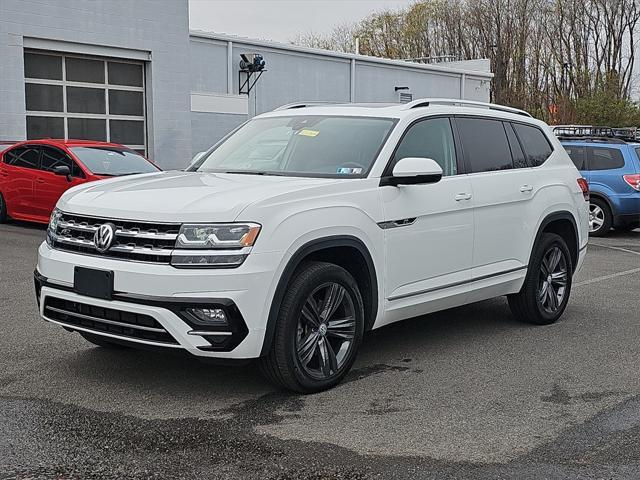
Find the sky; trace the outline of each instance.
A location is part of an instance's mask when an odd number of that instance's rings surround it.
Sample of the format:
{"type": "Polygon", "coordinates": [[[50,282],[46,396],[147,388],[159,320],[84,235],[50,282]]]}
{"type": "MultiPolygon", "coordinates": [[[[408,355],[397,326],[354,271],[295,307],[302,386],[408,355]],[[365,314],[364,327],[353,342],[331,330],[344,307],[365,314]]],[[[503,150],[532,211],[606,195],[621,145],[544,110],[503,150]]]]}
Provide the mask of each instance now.
{"type": "Polygon", "coordinates": [[[287,42],[294,39],[300,33],[328,33],[337,25],[356,22],[375,11],[401,8],[411,4],[414,0],[189,0],[190,12],[190,28],[255,38],[287,42]]]}

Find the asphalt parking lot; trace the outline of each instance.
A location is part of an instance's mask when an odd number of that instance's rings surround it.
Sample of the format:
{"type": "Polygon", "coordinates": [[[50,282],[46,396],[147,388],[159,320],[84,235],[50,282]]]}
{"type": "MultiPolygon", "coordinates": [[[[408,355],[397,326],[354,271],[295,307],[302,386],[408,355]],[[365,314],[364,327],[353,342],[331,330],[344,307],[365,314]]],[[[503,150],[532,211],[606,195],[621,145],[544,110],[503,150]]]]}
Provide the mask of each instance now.
{"type": "Polygon", "coordinates": [[[37,247],[44,237],[44,228],[15,223],[0,227],[0,478],[215,478],[260,479],[475,478],[639,478],[640,467],[640,230],[591,240],[584,269],[576,276],[569,306],[561,322],[545,328],[522,325],[512,319],[504,299],[491,300],[392,325],[367,335],[356,365],[344,383],[334,390],[311,396],[295,396],[276,390],[252,367],[215,367],[192,359],[131,350],[107,351],[38,318],[32,283],[37,247]]]}

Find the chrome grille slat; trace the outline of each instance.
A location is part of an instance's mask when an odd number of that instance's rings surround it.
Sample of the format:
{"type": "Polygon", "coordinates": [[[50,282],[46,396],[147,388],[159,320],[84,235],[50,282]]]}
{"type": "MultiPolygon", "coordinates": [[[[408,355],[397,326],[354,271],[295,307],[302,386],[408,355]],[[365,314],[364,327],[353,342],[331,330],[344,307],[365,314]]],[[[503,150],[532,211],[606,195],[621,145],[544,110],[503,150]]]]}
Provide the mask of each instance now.
{"type": "Polygon", "coordinates": [[[89,225],[77,224],[73,221],[69,222],[65,222],[61,221],[58,224],[61,229],[69,229],[76,230],[89,233],[95,233],[98,227],[89,225]]]}
{"type": "Polygon", "coordinates": [[[58,236],[56,241],[59,242],[71,245],[80,245],[95,248],[93,240],[88,240],[80,238],[63,236],[58,236]]]}
{"type": "Polygon", "coordinates": [[[141,247],[132,247],[128,245],[113,245],[109,251],[117,252],[130,253],[138,255],[151,255],[166,256],[170,257],[173,249],[161,249],[141,247]]]}
{"type": "Polygon", "coordinates": [[[128,230],[122,229],[117,229],[115,232],[116,236],[127,237],[131,237],[144,239],[159,240],[169,240],[174,241],[178,238],[178,234],[170,234],[156,233],[148,231],[142,231],[136,232],[128,230]]]}
{"type": "Polygon", "coordinates": [[[55,234],[54,248],[89,255],[99,255],[103,257],[144,262],[169,264],[180,229],[180,224],[155,224],[151,222],[113,219],[107,219],[62,213],[55,234]],[[95,246],[93,236],[100,226],[105,223],[111,223],[115,225],[114,240],[110,249],[103,253],[99,253],[95,246]]]}

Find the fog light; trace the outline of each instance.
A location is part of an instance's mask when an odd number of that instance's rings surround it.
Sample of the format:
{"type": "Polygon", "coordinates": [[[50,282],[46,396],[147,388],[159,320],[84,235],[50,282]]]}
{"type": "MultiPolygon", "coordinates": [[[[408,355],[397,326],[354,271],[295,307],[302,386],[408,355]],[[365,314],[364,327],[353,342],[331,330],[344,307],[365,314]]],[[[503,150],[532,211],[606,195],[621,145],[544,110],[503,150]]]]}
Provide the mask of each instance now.
{"type": "Polygon", "coordinates": [[[224,310],[219,308],[188,308],[187,312],[200,322],[205,325],[220,326],[228,326],[227,318],[224,310]]]}

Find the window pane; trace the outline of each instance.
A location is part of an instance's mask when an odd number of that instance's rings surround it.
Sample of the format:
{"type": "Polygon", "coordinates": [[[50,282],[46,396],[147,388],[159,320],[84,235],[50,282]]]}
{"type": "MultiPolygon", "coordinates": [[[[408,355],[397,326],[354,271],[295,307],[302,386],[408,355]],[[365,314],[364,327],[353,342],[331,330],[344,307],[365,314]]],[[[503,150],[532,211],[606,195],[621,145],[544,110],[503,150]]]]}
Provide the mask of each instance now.
{"type": "Polygon", "coordinates": [[[417,157],[430,158],[434,160],[442,167],[444,176],[457,174],[457,168],[455,150],[451,127],[449,119],[445,118],[437,118],[439,119],[424,120],[412,126],[403,138],[396,152],[394,159],[394,163],[403,158],[410,157],[417,157]]]}
{"type": "Polygon", "coordinates": [[[68,118],[68,137],[75,139],[85,139],[102,141],[106,141],[106,120],[98,119],[74,118],[68,118]]]}
{"type": "Polygon", "coordinates": [[[71,171],[73,167],[73,163],[69,157],[63,152],[53,148],[44,146],[42,148],[42,155],[40,168],[43,170],[53,172],[54,168],[60,166],[67,166],[71,171]]]}
{"type": "Polygon", "coordinates": [[[109,90],[109,110],[110,114],[119,115],[130,115],[143,116],[144,114],[143,96],[142,92],[114,90],[109,90]]]}
{"type": "Polygon", "coordinates": [[[578,170],[585,170],[585,159],[586,149],[583,147],[578,147],[574,146],[564,145],[566,151],[578,170]]]}
{"type": "Polygon", "coordinates": [[[507,136],[512,155],[513,163],[515,168],[525,168],[529,166],[526,160],[523,152],[519,142],[513,130],[511,123],[507,122],[503,122],[507,136]]]}
{"type": "Polygon", "coordinates": [[[144,126],[144,121],[118,120],[110,120],[110,141],[113,142],[128,145],[142,145],[145,143],[144,126]]]}
{"type": "Polygon", "coordinates": [[[66,69],[66,80],[71,81],[95,83],[104,83],[104,62],[99,60],[93,60],[70,57],[66,57],[65,61],[66,69]]]}
{"type": "Polygon", "coordinates": [[[552,149],[544,133],[539,129],[532,126],[514,123],[513,127],[519,139],[530,166],[538,166],[545,162],[547,158],[551,155],[552,149]]]}
{"type": "Polygon", "coordinates": [[[60,117],[45,117],[27,116],[27,139],[56,138],[64,139],[64,120],[60,117]]]}
{"type": "Polygon", "coordinates": [[[30,53],[25,53],[24,58],[24,63],[25,77],[30,78],[62,80],[62,56],[45,55],[30,53]]]}
{"type": "Polygon", "coordinates": [[[7,164],[19,167],[30,168],[38,168],[39,154],[39,148],[26,146],[24,147],[20,147],[6,152],[4,156],[4,160],[7,164]]]}
{"type": "Polygon", "coordinates": [[[92,172],[99,175],[121,175],[143,173],[157,172],[158,168],[141,156],[128,149],[106,147],[71,147],[71,150],[82,163],[92,172]]]}
{"type": "Polygon", "coordinates": [[[105,113],[105,89],[77,87],[67,87],[67,111],[74,113],[105,113]]]}
{"type": "Polygon", "coordinates": [[[27,83],[25,86],[26,108],[29,111],[44,111],[63,112],[63,87],[56,85],[49,85],[33,84],[27,83]]]}
{"type": "Polygon", "coordinates": [[[592,147],[592,156],[589,167],[589,170],[605,170],[622,168],[624,165],[624,159],[620,150],[611,148],[606,148],[592,147]]]}
{"type": "Polygon", "coordinates": [[[142,65],[138,64],[134,64],[114,62],[108,62],[108,76],[109,84],[118,85],[134,86],[143,87],[143,76],[142,65]]]}
{"type": "Polygon", "coordinates": [[[457,122],[466,159],[473,173],[479,172],[509,169],[513,168],[511,155],[504,127],[500,121],[474,118],[457,118],[457,122]]]}

